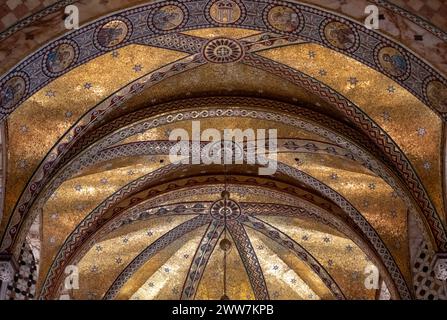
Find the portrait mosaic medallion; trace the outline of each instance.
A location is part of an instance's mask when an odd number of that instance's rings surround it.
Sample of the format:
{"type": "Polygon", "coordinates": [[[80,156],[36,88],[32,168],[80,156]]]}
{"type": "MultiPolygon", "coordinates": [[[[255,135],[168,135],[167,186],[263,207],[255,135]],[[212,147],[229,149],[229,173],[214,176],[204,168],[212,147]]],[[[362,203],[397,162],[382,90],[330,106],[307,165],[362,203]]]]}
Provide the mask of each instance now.
{"type": "Polygon", "coordinates": [[[169,31],[174,29],[178,27],[183,23],[185,16],[183,10],[179,6],[173,5],[166,5],[155,10],[155,12],[151,15],[150,19],[150,23],[157,29],[163,31],[169,31]]]}
{"type": "Polygon", "coordinates": [[[107,48],[111,48],[117,46],[125,40],[129,33],[129,27],[124,21],[120,20],[113,20],[108,22],[101,27],[96,35],[96,39],[98,43],[101,47],[107,48]]]}
{"type": "Polygon", "coordinates": [[[379,49],[377,55],[377,59],[380,67],[385,73],[394,77],[400,78],[408,74],[409,68],[409,63],[407,59],[400,51],[393,47],[386,46],[379,49]]]}
{"type": "Polygon", "coordinates": [[[429,101],[434,108],[440,112],[444,113],[447,112],[447,86],[445,85],[441,82],[437,80],[436,80],[429,82],[426,87],[426,94],[429,101]]]}
{"type": "Polygon", "coordinates": [[[13,108],[23,97],[26,91],[26,83],[23,77],[19,76],[14,76],[6,81],[0,88],[0,106],[3,108],[8,110],[13,108]]]}
{"type": "Polygon", "coordinates": [[[284,32],[291,32],[296,31],[299,27],[302,21],[300,16],[298,12],[291,8],[284,6],[274,6],[268,11],[267,18],[268,23],[275,29],[284,32]]]}
{"type": "Polygon", "coordinates": [[[61,74],[67,70],[76,60],[78,55],[78,51],[77,47],[73,44],[67,41],[59,44],[52,48],[45,56],[44,64],[46,73],[51,76],[57,76],[61,74]]]}
{"type": "Polygon", "coordinates": [[[359,42],[358,37],[351,27],[344,23],[339,22],[335,21],[331,21],[324,26],[323,30],[324,38],[329,45],[335,48],[343,50],[349,50],[355,48],[359,42]]]}

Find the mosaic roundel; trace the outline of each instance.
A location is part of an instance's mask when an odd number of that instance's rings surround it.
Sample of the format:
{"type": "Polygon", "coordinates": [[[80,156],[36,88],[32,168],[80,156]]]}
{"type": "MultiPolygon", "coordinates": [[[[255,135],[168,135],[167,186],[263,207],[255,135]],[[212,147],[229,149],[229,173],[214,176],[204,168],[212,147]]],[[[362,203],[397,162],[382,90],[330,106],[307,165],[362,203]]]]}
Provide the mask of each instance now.
{"type": "Polygon", "coordinates": [[[178,27],[184,23],[185,19],[185,14],[184,10],[180,7],[176,5],[167,5],[158,8],[153,11],[149,17],[149,25],[158,30],[163,31],[169,31],[174,29],[178,27]]]}
{"type": "Polygon", "coordinates": [[[447,86],[441,82],[437,80],[433,80],[433,81],[428,82],[425,89],[427,98],[431,105],[437,110],[442,113],[446,113],[447,111],[447,86]]]}
{"type": "Polygon", "coordinates": [[[283,32],[293,32],[299,30],[303,22],[303,18],[300,13],[293,8],[285,6],[274,6],[267,9],[265,18],[267,21],[267,23],[272,29],[283,32]]]}
{"type": "Polygon", "coordinates": [[[242,46],[236,41],[232,39],[224,38],[217,38],[210,41],[204,46],[203,53],[204,57],[210,62],[215,63],[229,63],[239,61],[244,55],[244,51],[242,46]]]}
{"type": "Polygon", "coordinates": [[[122,19],[113,19],[100,27],[97,31],[95,37],[95,44],[99,45],[99,47],[109,49],[116,47],[130,37],[132,28],[130,23],[126,20],[122,19]]]}
{"type": "Polygon", "coordinates": [[[25,95],[28,87],[24,76],[15,74],[3,83],[0,87],[0,105],[2,109],[8,110],[12,110],[14,107],[25,95]]]}
{"type": "Polygon", "coordinates": [[[322,24],[322,27],[320,33],[322,33],[322,39],[331,47],[342,50],[349,51],[355,51],[360,43],[359,37],[356,31],[347,24],[336,21],[332,21],[328,20],[327,22],[322,24]]]}
{"type": "Polygon", "coordinates": [[[213,2],[212,2],[208,9],[209,15],[212,21],[221,24],[229,24],[237,22],[242,16],[242,10],[240,5],[236,1],[230,0],[218,0],[213,2]]]}
{"type": "Polygon", "coordinates": [[[213,203],[210,209],[210,213],[213,218],[219,220],[224,220],[225,218],[228,220],[233,220],[238,218],[241,214],[241,209],[239,205],[234,201],[230,199],[221,199],[213,203]]]}
{"type": "Polygon", "coordinates": [[[375,51],[375,58],[376,62],[381,70],[387,74],[394,77],[398,78],[401,80],[406,79],[410,74],[410,64],[408,58],[396,48],[388,46],[379,46],[375,51]]]}
{"type": "Polygon", "coordinates": [[[43,69],[46,74],[50,76],[58,76],[65,72],[67,69],[75,63],[79,55],[79,49],[76,43],[68,40],[65,40],[61,42],[56,42],[44,56],[44,67],[43,69]]]}

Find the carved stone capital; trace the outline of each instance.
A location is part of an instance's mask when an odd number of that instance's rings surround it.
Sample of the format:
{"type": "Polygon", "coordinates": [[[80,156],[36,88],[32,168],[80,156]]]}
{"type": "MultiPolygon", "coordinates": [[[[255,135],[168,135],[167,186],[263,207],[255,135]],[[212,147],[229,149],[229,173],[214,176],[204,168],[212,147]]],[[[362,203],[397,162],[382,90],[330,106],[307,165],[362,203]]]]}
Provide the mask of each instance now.
{"type": "Polygon", "coordinates": [[[435,277],[440,280],[445,281],[447,281],[447,253],[439,253],[434,256],[433,263],[433,269],[435,273],[435,277]]]}

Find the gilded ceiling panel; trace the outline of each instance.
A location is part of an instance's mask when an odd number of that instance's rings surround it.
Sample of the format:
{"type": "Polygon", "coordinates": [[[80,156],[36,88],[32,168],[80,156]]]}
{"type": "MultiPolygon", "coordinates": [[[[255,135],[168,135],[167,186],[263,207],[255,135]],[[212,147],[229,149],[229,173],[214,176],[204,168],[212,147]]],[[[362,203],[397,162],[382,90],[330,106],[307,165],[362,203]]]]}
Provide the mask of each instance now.
{"type": "MultiPolygon", "coordinates": [[[[326,161],[322,161],[320,164],[318,161],[315,161],[315,164],[317,164],[321,166],[326,163],[333,162],[331,163],[335,166],[343,167],[345,171],[355,171],[353,172],[359,171],[364,175],[370,176],[372,174],[365,174],[365,169],[362,168],[358,166],[354,166],[352,163],[341,161],[343,160],[337,160],[341,163],[339,163],[336,161],[331,161],[327,159],[323,159],[326,161]]],[[[331,180],[333,177],[335,176],[331,176],[331,180]]],[[[309,161],[312,163],[313,163],[313,161],[309,161]]],[[[291,160],[290,160],[290,161],[294,162],[291,160]]],[[[336,180],[336,178],[333,179],[336,180]]]]}
{"type": "Polygon", "coordinates": [[[329,106],[327,102],[320,98],[316,95],[300,87],[266,71],[240,63],[216,64],[208,63],[168,78],[126,101],[125,108],[129,110],[169,100],[192,98],[196,96],[225,95],[237,96],[237,95],[257,97],[267,97],[280,100],[290,101],[310,106],[316,105],[319,109],[334,113],[333,108],[329,106]]]}
{"type": "Polygon", "coordinates": [[[40,269],[42,276],[45,276],[52,262],[65,240],[82,220],[88,214],[105,199],[128,183],[162,166],[158,161],[147,162],[132,166],[126,166],[113,169],[110,168],[99,172],[80,176],[66,181],[55,191],[43,208],[42,244],[40,269]]]}
{"type": "Polygon", "coordinates": [[[186,216],[181,217],[169,217],[145,221],[145,227],[141,229],[116,238],[106,240],[98,243],[90,249],[86,255],[82,258],[78,264],[80,289],[74,292],[75,299],[86,299],[92,296],[96,299],[100,299],[127,264],[145,248],[162,235],[191,217],[186,216]]]}
{"type": "Polygon", "coordinates": [[[367,266],[372,264],[367,256],[350,240],[342,237],[326,234],[315,230],[302,228],[300,219],[295,218],[271,217],[265,216],[259,218],[274,226],[292,238],[308,251],[313,257],[317,259],[320,263],[329,273],[339,285],[342,289],[347,299],[351,299],[355,297],[358,299],[374,299],[375,295],[375,290],[367,289],[364,284],[365,279],[364,274],[367,266]]]}
{"type": "MultiPolygon", "coordinates": [[[[270,294],[273,299],[285,300],[289,299],[296,300],[320,300],[320,296],[315,291],[315,287],[322,288],[318,291],[323,291],[325,286],[317,276],[309,268],[303,269],[303,263],[297,259],[295,265],[290,266],[285,260],[283,256],[289,254],[288,250],[278,247],[271,249],[267,243],[268,240],[247,228],[245,229],[250,238],[259,260],[263,271],[270,294]]],[[[333,298],[326,288],[326,294],[325,299],[333,298]]]]}
{"type": "MultiPolygon", "coordinates": [[[[407,216],[407,209],[404,203],[396,194],[391,187],[382,180],[373,174],[356,170],[352,170],[352,166],[342,161],[333,160],[330,156],[317,156],[310,154],[301,154],[301,162],[298,168],[321,181],[344,196],[367,220],[379,234],[392,254],[402,272],[408,281],[412,280],[408,264],[409,258],[409,254],[408,247],[402,244],[408,243],[407,216]]],[[[277,157],[290,165],[297,166],[292,160],[284,155],[281,154],[277,157]]]]}
{"type": "Polygon", "coordinates": [[[182,246],[162,265],[153,274],[149,275],[146,282],[131,296],[130,300],[178,300],[181,294],[182,288],[192,260],[194,252],[201,238],[201,234],[196,234],[187,241],[184,241],[182,246]]]}
{"type": "MultiPolygon", "coordinates": [[[[330,180],[334,180],[343,179],[343,174],[347,172],[349,184],[353,181],[362,181],[366,178],[375,180],[367,186],[378,183],[380,188],[381,180],[376,177],[358,164],[353,163],[338,159],[335,157],[320,157],[314,156],[314,158],[305,154],[299,154],[300,162],[300,169],[311,173],[312,174],[317,170],[322,176],[317,176],[321,181],[330,180]],[[326,171],[321,169],[331,165],[326,171]],[[360,178],[354,178],[355,175],[360,176],[360,178]],[[338,168],[344,168],[342,170],[338,168]]],[[[367,195],[362,198],[362,205],[367,202],[369,203],[369,198],[370,194],[366,191],[362,191],[362,195],[367,195]]],[[[282,154],[281,157],[282,157],[291,163],[295,163],[295,156],[290,157],[291,155],[282,154]]],[[[386,192],[380,193],[379,198],[383,197],[383,194],[388,195],[392,193],[392,189],[385,185],[387,188],[386,192]]],[[[393,244],[398,243],[400,239],[393,238],[393,244]]],[[[372,215],[366,218],[372,219],[377,217],[377,215],[372,215]]],[[[201,197],[190,199],[193,200],[201,200],[201,197]]],[[[389,233],[394,230],[385,230],[385,231],[389,233]]],[[[390,208],[390,214],[393,215],[392,211],[390,208]]],[[[83,178],[89,176],[81,176],[83,178]]],[[[356,203],[360,203],[359,199],[356,203]]],[[[384,227],[388,227],[386,223],[384,227]]],[[[379,200],[375,199],[376,203],[379,200]]],[[[381,231],[379,227],[379,233],[381,231]]]]}
{"type": "Polygon", "coordinates": [[[388,77],[352,59],[334,51],[315,44],[301,44],[261,52],[260,55],[288,65],[313,77],[335,89],[361,108],[365,112],[379,125],[384,129],[406,154],[421,178],[440,215],[445,219],[443,205],[442,193],[441,158],[440,154],[442,137],[442,120],[430,109],[414,96],[388,77]]]}
{"type": "MultiPolygon", "coordinates": [[[[206,229],[206,225],[191,232],[178,239],[167,247],[161,250],[150,259],[140,268],[132,276],[122,287],[116,297],[117,300],[127,300],[134,296],[138,290],[144,291],[144,286],[149,289],[156,287],[149,284],[147,280],[159,270],[162,270],[162,266],[174,255],[182,248],[186,245],[187,246],[192,245],[199,242],[201,240],[194,241],[190,240],[199,235],[203,235],[206,229]]],[[[185,259],[185,255],[181,258],[182,261],[190,259],[194,249],[190,248],[190,252],[185,254],[188,255],[185,259]]]]}

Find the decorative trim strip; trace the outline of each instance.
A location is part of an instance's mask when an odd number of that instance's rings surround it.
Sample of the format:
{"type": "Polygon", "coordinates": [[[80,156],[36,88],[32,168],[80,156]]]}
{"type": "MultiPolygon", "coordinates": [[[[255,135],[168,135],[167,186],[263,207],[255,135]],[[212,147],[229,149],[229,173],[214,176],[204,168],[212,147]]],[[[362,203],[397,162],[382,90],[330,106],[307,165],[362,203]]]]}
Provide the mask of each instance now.
{"type": "Polygon", "coordinates": [[[199,285],[205,269],[208,263],[210,257],[215,248],[218,241],[224,229],[224,225],[218,220],[213,220],[198,246],[185,280],[181,296],[181,300],[192,300],[194,299],[199,285]]]}
{"type": "Polygon", "coordinates": [[[249,238],[245,230],[241,224],[237,221],[228,221],[227,224],[229,232],[234,240],[240,256],[242,260],[251,284],[256,300],[270,300],[265,279],[256,254],[249,238]]]}

